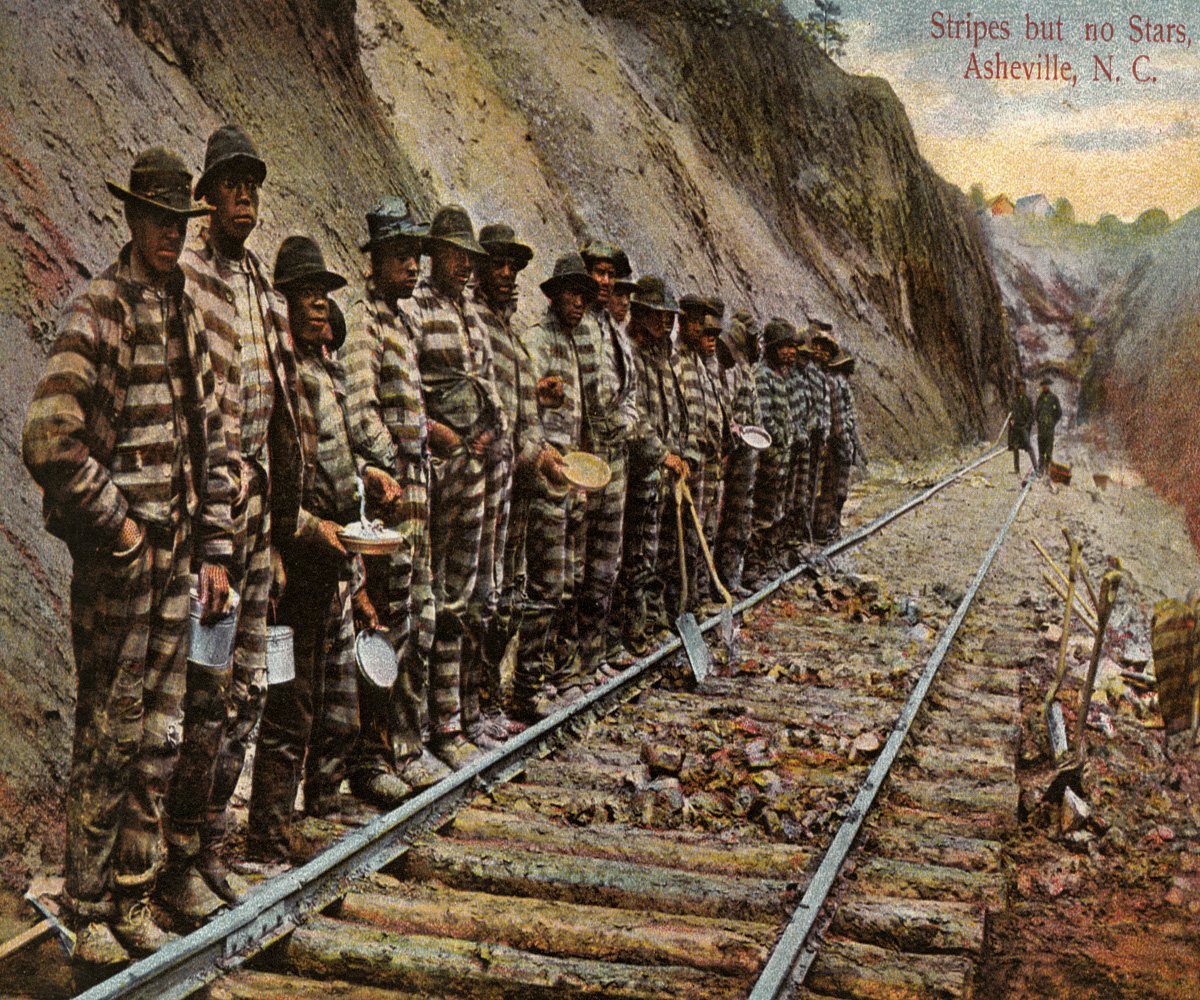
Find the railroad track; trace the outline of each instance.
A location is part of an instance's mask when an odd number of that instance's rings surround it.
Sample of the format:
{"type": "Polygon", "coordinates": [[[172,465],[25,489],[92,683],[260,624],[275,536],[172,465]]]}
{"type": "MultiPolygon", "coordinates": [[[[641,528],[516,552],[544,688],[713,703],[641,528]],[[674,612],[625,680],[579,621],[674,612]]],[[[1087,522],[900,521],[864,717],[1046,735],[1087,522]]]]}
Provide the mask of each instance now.
{"type": "MultiPolygon", "coordinates": [[[[346,833],[306,864],[257,887],[241,906],[82,994],[87,998],[188,996],[203,988],[214,998],[351,997],[375,1000],[427,995],[516,1000],[584,996],[632,998],[970,997],[975,961],[984,949],[986,911],[1004,904],[999,838],[1017,813],[1013,738],[1019,670],[1030,650],[993,632],[959,628],[1029,488],[1011,503],[997,490],[995,524],[978,532],[981,562],[940,635],[925,636],[890,612],[877,582],[865,577],[819,597],[802,565],[737,606],[743,617],[740,657],[690,691],[679,668],[680,642],[674,638],[584,699],[387,815],[346,833]]],[[[821,553],[827,559],[858,545],[998,454],[993,450],[821,553]]],[[[990,618],[1012,616],[1016,636],[1020,611],[993,607],[990,618]]]]}

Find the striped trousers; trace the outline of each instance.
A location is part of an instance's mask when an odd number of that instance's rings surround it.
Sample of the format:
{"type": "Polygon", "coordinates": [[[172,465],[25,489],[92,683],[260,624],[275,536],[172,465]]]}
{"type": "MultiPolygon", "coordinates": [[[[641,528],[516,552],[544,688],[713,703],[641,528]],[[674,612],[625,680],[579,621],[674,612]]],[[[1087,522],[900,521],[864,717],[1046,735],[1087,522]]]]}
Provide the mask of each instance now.
{"type": "Polygon", "coordinates": [[[486,469],[482,459],[466,451],[450,459],[434,461],[430,492],[430,545],[435,614],[435,631],[430,663],[430,726],[433,736],[445,736],[460,733],[462,727],[460,687],[464,633],[477,581],[486,502],[486,469]]]}
{"type": "Polygon", "coordinates": [[[66,808],[65,892],[85,920],[89,904],[101,904],[114,889],[135,896],[148,892],[162,855],[162,821],[167,784],[177,762],[183,731],[190,579],[190,527],[186,517],[175,530],[146,527],[144,543],[127,558],[117,560],[101,553],[76,558],[71,588],[71,626],[76,668],[77,696],[73,747],[66,808]]]}
{"type": "Polygon", "coordinates": [[[727,587],[734,589],[741,586],[745,551],[749,542],[753,509],[755,481],[758,467],[758,452],[743,443],[739,443],[727,457],[716,545],[714,556],[718,570],[727,587]]]}
{"type": "Polygon", "coordinates": [[[613,477],[604,489],[586,494],[586,533],[577,564],[576,609],[581,676],[589,679],[604,661],[605,639],[617,578],[621,567],[627,482],[627,446],[623,441],[606,448],[595,448],[594,452],[607,461],[613,477]]]}
{"type": "Polygon", "coordinates": [[[271,586],[270,539],[271,523],[265,471],[254,465],[255,473],[245,504],[234,510],[234,559],[229,585],[240,597],[231,672],[222,674],[192,665],[188,671],[185,737],[167,801],[167,842],[189,856],[194,856],[204,843],[219,843],[224,836],[225,810],[241,775],[253,731],[261,716],[266,696],[266,648],[268,600],[271,586]]]}
{"type": "Polygon", "coordinates": [[[288,582],[278,607],[278,622],[293,629],[295,679],[269,687],[256,752],[248,822],[247,853],[255,858],[286,859],[289,855],[293,805],[305,769],[315,784],[305,792],[309,802],[335,793],[345,770],[346,756],[354,744],[358,728],[357,691],[349,588],[337,563],[320,556],[305,556],[287,564],[288,582]]]}

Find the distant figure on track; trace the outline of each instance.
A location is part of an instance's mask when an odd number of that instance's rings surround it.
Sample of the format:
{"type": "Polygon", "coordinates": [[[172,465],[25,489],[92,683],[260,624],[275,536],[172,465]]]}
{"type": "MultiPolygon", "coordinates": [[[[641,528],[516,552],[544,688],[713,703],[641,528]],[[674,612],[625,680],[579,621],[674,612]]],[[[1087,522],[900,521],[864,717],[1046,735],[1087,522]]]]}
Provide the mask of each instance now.
{"type": "Polygon", "coordinates": [[[1019,474],[1019,453],[1023,450],[1029,454],[1032,467],[1037,468],[1037,460],[1033,452],[1030,439],[1030,434],[1034,421],[1034,407],[1023,384],[1014,402],[1010,421],[1007,447],[1013,454],[1015,474],[1019,474]]]}
{"type": "Polygon", "coordinates": [[[1062,415],[1061,404],[1057,397],[1050,389],[1051,379],[1047,377],[1041,380],[1041,391],[1036,402],[1035,415],[1038,432],[1038,472],[1046,472],[1052,459],[1055,427],[1062,415]]]}

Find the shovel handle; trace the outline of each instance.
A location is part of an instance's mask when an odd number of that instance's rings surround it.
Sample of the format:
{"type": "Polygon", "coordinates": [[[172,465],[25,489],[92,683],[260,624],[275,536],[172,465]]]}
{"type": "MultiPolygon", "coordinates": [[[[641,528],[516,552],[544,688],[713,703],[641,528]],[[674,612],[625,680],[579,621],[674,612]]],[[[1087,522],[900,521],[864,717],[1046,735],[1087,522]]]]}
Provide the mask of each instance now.
{"type": "Polygon", "coordinates": [[[682,495],[686,498],[697,533],[702,551],[706,561],[713,582],[722,596],[725,604],[732,606],[733,602],[732,596],[720,580],[717,573],[712,555],[704,535],[703,528],[690,491],[686,484],[681,479],[682,495]]]}

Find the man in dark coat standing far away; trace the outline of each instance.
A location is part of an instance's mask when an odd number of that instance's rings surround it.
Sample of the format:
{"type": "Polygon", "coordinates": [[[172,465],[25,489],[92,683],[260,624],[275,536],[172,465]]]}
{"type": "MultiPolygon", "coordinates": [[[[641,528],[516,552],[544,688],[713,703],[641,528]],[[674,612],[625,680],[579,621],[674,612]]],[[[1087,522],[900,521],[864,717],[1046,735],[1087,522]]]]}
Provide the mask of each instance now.
{"type": "Polygon", "coordinates": [[[1035,415],[1038,432],[1038,472],[1045,472],[1052,460],[1055,428],[1062,415],[1061,402],[1050,389],[1051,379],[1047,377],[1041,380],[1041,390],[1035,406],[1035,415]]]}

